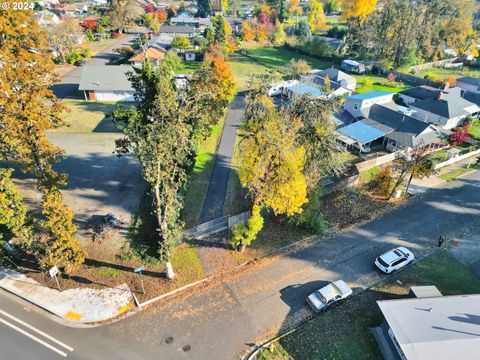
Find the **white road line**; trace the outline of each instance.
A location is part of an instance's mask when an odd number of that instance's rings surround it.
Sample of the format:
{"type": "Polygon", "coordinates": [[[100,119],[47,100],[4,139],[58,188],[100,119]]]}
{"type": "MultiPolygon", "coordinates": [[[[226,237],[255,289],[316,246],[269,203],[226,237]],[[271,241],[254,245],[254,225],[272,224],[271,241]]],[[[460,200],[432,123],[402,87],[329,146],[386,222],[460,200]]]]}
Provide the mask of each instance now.
{"type": "Polygon", "coordinates": [[[64,357],[68,356],[67,355],[66,353],[56,348],[42,340],[31,334],[23,330],[15,325],[10,323],[4,319],[0,318],[0,322],[10,327],[24,335],[34,340],[48,348],[53,351],[63,356],[64,357]]]}
{"type": "Polygon", "coordinates": [[[65,348],[70,351],[71,351],[75,350],[71,347],[56,339],[40,330],[21,320],[12,315],[11,315],[0,309],[0,314],[1,314],[17,322],[27,328],[41,335],[47,339],[65,348]]]}

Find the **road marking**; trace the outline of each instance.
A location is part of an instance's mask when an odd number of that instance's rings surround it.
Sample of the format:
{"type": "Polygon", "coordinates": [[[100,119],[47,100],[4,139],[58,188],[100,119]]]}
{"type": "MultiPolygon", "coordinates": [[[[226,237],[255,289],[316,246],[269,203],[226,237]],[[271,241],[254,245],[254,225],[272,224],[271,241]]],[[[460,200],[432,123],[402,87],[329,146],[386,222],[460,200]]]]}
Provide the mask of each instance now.
{"type": "Polygon", "coordinates": [[[60,341],[47,334],[40,330],[21,320],[12,315],[11,315],[0,309],[0,314],[1,314],[15,321],[29,329],[39,334],[53,342],[65,348],[70,351],[73,351],[74,349],[60,341]]]}
{"type": "Polygon", "coordinates": [[[8,326],[24,335],[41,344],[53,351],[65,357],[67,356],[67,354],[42,340],[31,334],[23,330],[15,325],[10,323],[4,319],[0,318],[0,322],[8,326]]]}

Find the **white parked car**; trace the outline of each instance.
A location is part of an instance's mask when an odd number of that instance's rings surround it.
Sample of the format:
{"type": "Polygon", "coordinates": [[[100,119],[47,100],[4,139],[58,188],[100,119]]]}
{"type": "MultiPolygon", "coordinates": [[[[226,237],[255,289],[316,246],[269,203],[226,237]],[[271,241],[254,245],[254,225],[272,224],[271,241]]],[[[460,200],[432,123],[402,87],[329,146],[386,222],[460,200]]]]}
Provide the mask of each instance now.
{"type": "Polygon", "coordinates": [[[385,253],[375,259],[375,265],[383,272],[388,274],[405,266],[412,262],[414,259],[414,255],[411,251],[404,247],[399,247],[385,253]]]}
{"type": "Polygon", "coordinates": [[[332,283],[330,283],[324,287],[316,291],[307,297],[307,303],[311,306],[314,311],[319,312],[325,310],[329,306],[334,303],[338,301],[346,298],[352,294],[352,290],[343,280],[339,280],[332,283]]]}

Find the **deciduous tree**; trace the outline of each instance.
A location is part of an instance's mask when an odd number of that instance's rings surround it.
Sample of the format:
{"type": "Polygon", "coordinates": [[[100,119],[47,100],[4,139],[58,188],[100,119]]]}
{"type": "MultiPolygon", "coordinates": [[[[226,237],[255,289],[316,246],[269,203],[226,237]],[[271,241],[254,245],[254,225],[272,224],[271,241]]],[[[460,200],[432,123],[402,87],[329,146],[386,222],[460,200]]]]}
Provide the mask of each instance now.
{"type": "Polygon", "coordinates": [[[142,14],[142,10],[135,0],[111,0],[111,18],[110,25],[112,28],[117,30],[121,33],[132,24],[132,22],[142,14]]]}
{"type": "Polygon", "coordinates": [[[318,30],[327,30],[326,18],[323,9],[322,4],[317,0],[311,0],[309,4],[308,22],[312,33],[318,30]]]}
{"type": "Polygon", "coordinates": [[[26,208],[23,199],[23,197],[11,179],[12,169],[0,169],[0,240],[7,241],[21,232],[25,224],[26,216],[26,208]]]}
{"type": "Polygon", "coordinates": [[[83,32],[76,19],[66,19],[56,24],[51,24],[45,27],[48,34],[48,42],[53,50],[59,54],[63,62],[66,62],[67,56],[79,47],[83,39],[83,32]]]}

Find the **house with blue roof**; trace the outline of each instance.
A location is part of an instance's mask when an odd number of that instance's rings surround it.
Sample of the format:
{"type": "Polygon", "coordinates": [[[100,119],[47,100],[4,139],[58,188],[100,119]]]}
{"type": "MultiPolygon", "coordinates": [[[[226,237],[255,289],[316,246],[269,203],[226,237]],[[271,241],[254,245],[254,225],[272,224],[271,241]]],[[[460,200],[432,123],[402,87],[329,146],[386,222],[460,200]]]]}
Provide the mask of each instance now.
{"type": "Polygon", "coordinates": [[[350,113],[353,117],[358,119],[363,118],[368,118],[369,110],[374,104],[381,105],[389,103],[393,103],[393,97],[394,93],[387,92],[381,91],[371,91],[365,93],[357,94],[347,97],[345,102],[344,109],[350,113]]]}
{"type": "Polygon", "coordinates": [[[300,97],[304,95],[308,95],[312,97],[316,98],[324,96],[324,93],[319,87],[305,83],[298,83],[298,84],[291,86],[286,89],[286,94],[289,98],[293,98],[300,97]]]}

